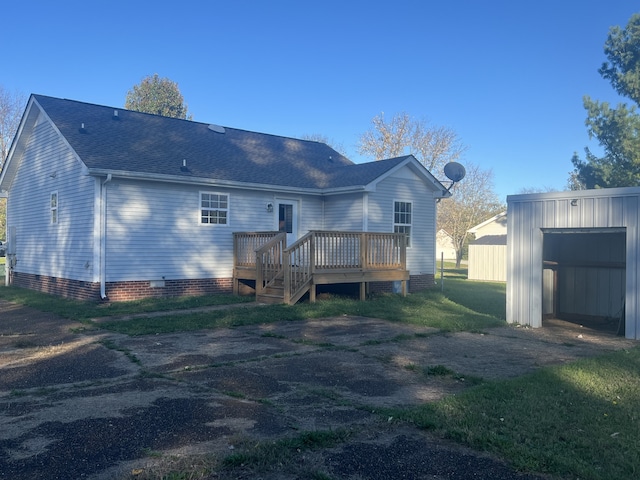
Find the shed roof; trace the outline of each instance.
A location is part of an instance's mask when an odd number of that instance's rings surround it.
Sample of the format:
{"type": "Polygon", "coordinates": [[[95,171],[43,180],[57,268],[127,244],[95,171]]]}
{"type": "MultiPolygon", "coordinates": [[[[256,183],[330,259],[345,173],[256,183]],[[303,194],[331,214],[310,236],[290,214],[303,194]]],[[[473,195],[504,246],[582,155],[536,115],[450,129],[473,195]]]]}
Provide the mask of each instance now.
{"type": "Polygon", "coordinates": [[[507,245],[507,235],[487,235],[472,241],[471,240],[470,245],[507,245]]]}

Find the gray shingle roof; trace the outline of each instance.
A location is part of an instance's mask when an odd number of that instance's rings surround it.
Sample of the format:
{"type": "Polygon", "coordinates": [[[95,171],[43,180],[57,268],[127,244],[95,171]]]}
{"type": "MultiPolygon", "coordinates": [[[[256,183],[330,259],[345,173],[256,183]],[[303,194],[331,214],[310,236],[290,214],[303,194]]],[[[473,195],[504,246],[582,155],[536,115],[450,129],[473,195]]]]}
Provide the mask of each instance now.
{"type": "Polygon", "coordinates": [[[300,188],[321,189],[366,185],[407,158],[401,157],[383,161],[355,164],[324,143],[290,138],[224,127],[224,133],[219,133],[209,128],[209,124],[159,116],[110,107],[39,95],[33,95],[36,100],[89,169],[129,172],[152,176],[164,175],[300,188]],[[188,170],[182,170],[184,160],[188,170]]]}
{"type": "Polygon", "coordinates": [[[471,241],[470,244],[475,245],[507,245],[507,235],[505,234],[503,235],[487,235],[475,240],[471,241]]]}

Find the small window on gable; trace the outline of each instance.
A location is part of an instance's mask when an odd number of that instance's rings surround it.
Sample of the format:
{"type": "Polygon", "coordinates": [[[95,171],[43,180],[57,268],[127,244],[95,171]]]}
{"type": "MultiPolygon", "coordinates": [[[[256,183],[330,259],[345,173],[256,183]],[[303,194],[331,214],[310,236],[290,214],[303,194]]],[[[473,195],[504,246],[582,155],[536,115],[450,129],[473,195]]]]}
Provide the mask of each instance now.
{"type": "Polygon", "coordinates": [[[404,233],[407,237],[407,247],[411,246],[412,214],[412,203],[408,202],[394,201],[394,233],[404,233]]]}
{"type": "Polygon", "coordinates": [[[53,224],[57,224],[58,222],[58,193],[53,191],[50,195],[50,223],[53,224]]]}
{"type": "Polygon", "coordinates": [[[229,212],[229,195],[218,193],[200,192],[200,224],[210,224],[227,225],[229,220],[228,216],[229,212]]]}

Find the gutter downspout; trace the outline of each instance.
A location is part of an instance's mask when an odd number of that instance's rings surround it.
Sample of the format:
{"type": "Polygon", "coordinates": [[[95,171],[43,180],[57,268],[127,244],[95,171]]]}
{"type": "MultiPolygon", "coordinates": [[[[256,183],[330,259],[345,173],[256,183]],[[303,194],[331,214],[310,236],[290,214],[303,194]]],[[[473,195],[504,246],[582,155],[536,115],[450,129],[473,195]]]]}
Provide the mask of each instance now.
{"type": "Polygon", "coordinates": [[[100,196],[100,214],[101,218],[100,231],[100,295],[102,300],[107,300],[106,291],[106,228],[107,224],[106,219],[106,190],[107,192],[106,184],[112,180],[112,174],[108,173],[106,179],[101,183],[100,196]]]}

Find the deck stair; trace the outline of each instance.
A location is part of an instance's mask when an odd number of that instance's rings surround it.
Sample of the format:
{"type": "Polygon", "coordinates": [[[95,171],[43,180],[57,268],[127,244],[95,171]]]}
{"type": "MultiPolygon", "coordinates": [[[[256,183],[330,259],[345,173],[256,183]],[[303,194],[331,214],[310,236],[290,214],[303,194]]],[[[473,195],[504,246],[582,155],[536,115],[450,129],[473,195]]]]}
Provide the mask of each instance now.
{"type": "Polygon", "coordinates": [[[406,237],[402,234],[390,233],[318,231],[311,231],[290,246],[286,247],[286,234],[279,232],[234,232],[234,293],[238,293],[239,282],[243,280],[255,280],[256,301],[266,303],[279,303],[294,304],[308,292],[311,303],[315,301],[317,284],[360,283],[360,298],[364,300],[366,292],[366,283],[376,281],[400,281],[402,285],[402,294],[406,296],[406,283],[409,278],[409,272],[406,268],[406,237]]]}

